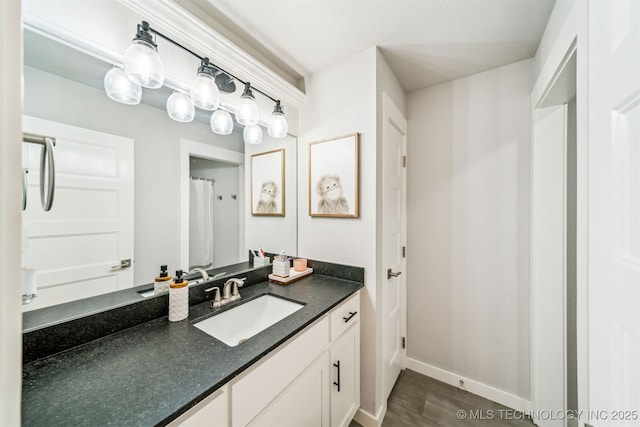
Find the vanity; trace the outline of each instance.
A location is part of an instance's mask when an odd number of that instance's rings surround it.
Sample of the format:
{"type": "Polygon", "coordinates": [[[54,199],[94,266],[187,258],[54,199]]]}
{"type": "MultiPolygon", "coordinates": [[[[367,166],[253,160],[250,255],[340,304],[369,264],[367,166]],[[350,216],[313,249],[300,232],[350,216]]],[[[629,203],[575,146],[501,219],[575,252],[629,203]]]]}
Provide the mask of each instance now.
{"type": "MultiPolygon", "coordinates": [[[[188,320],[172,323],[164,316],[26,364],[23,368],[23,422],[24,426],[55,425],[195,425],[237,426],[304,425],[337,426],[348,425],[359,406],[360,366],[360,290],[363,286],[363,270],[350,267],[352,274],[334,276],[315,273],[292,284],[284,286],[263,281],[241,288],[241,300],[214,310],[208,300],[191,306],[188,320]],[[217,315],[265,295],[302,304],[302,308],[235,346],[229,346],[193,325],[200,320],[217,315]]],[[[325,272],[337,271],[328,265],[325,272]]]]}

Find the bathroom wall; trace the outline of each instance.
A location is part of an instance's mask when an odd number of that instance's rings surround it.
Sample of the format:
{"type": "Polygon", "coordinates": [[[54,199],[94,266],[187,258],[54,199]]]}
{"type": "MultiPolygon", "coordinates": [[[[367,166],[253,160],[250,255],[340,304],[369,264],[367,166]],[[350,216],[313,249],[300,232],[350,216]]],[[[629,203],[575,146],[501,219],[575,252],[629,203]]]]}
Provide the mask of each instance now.
{"type": "Polygon", "coordinates": [[[376,218],[376,153],[377,149],[376,120],[376,48],[371,48],[349,58],[329,66],[313,74],[306,79],[307,96],[301,107],[298,170],[298,245],[300,254],[313,259],[365,267],[365,289],[361,302],[361,407],[370,414],[375,414],[376,362],[376,218]],[[360,132],[360,218],[351,219],[310,217],[308,210],[308,143],[355,132],[360,132]]]}
{"type": "Polygon", "coordinates": [[[498,395],[526,406],[530,397],[529,380],[529,204],[530,96],[532,85],[532,60],[525,60],[514,64],[408,94],[408,230],[408,347],[409,367],[446,379],[464,378],[475,384],[474,392],[481,394],[489,389],[498,389],[498,395]]]}
{"type": "Polygon", "coordinates": [[[191,176],[196,177],[214,179],[214,231],[213,235],[214,241],[214,267],[225,266],[240,262],[238,258],[240,242],[239,218],[240,214],[239,204],[240,200],[239,193],[239,166],[230,164],[192,157],[190,161],[191,176]],[[237,196],[234,200],[231,195],[237,196]]]}
{"type": "Polygon", "coordinates": [[[380,321],[377,317],[377,296],[380,283],[378,271],[379,210],[381,206],[378,177],[379,152],[381,144],[382,91],[386,92],[401,111],[405,112],[405,94],[382,55],[377,48],[373,47],[315,73],[306,79],[307,96],[301,108],[298,171],[299,196],[298,201],[298,242],[300,254],[316,259],[365,267],[365,291],[362,299],[361,314],[361,409],[374,417],[378,416],[383,404],[381,397],[380,380],[380,321]],[[360,132],[360,217],[356,219],[312,218],[308,215],[308,143],[355,132],[360,132]]]}

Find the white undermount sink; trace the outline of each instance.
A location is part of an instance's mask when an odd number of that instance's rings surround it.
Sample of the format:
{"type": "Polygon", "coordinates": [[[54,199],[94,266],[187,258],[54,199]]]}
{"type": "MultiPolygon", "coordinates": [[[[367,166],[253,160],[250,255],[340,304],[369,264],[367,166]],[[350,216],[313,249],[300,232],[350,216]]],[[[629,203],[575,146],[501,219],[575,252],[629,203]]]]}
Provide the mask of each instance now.
{"type": "Polygon", "coordinates": [[[246,340],[302,308],[304,305],[270,295],[264,295],[255,299],[201,321],[194,324],[199,329],[230,346],[235,346],[246,340]]]}

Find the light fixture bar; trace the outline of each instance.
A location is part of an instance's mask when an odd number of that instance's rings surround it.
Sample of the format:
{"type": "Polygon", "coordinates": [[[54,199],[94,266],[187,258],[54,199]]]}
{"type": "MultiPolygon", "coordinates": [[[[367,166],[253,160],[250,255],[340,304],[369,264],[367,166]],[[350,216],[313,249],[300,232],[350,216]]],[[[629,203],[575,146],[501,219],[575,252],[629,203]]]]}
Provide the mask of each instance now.
{"type": "MultiPolygon", "coordinates": [[[[147,31],[151,32],[165,40],[182,49],[186,51],[197,58],[201,61],[205,59],[205,57],[199,55],[193,51],[160,32],[149,26],[147,31]]],[[[246,82],[229,72],[215,64],[211,63],[211,65],[244,85],[246,85],[246,82]]],[[[279,103],[280,101],[251,85],[252,90],[258,92],[269,99],[274,102],[279,103]]],[[[147,21],[143,21],[143,25],[144,23],[147,21]]]]}

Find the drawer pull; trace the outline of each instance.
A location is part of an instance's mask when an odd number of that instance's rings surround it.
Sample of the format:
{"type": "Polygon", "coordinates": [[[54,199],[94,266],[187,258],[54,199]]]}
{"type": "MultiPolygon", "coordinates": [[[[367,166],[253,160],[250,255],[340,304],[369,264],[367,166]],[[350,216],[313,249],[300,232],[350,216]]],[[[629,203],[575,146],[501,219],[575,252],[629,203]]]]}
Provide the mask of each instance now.
{"type": "Polygon", "coordinates": [[[338,360],[337,362],[332,365],[337,368],[337,382],[334,381],[333,384],[337,386],[337,391],[340,392],[340,361],[338,360]]]}
{"type": "Polygon", "coordinates": [[[357,311],[353,312],[349,312],[349,316],[347,317],[343,317],[344,322],[346,323],[350,321],[357,313],[357,311]]]}

